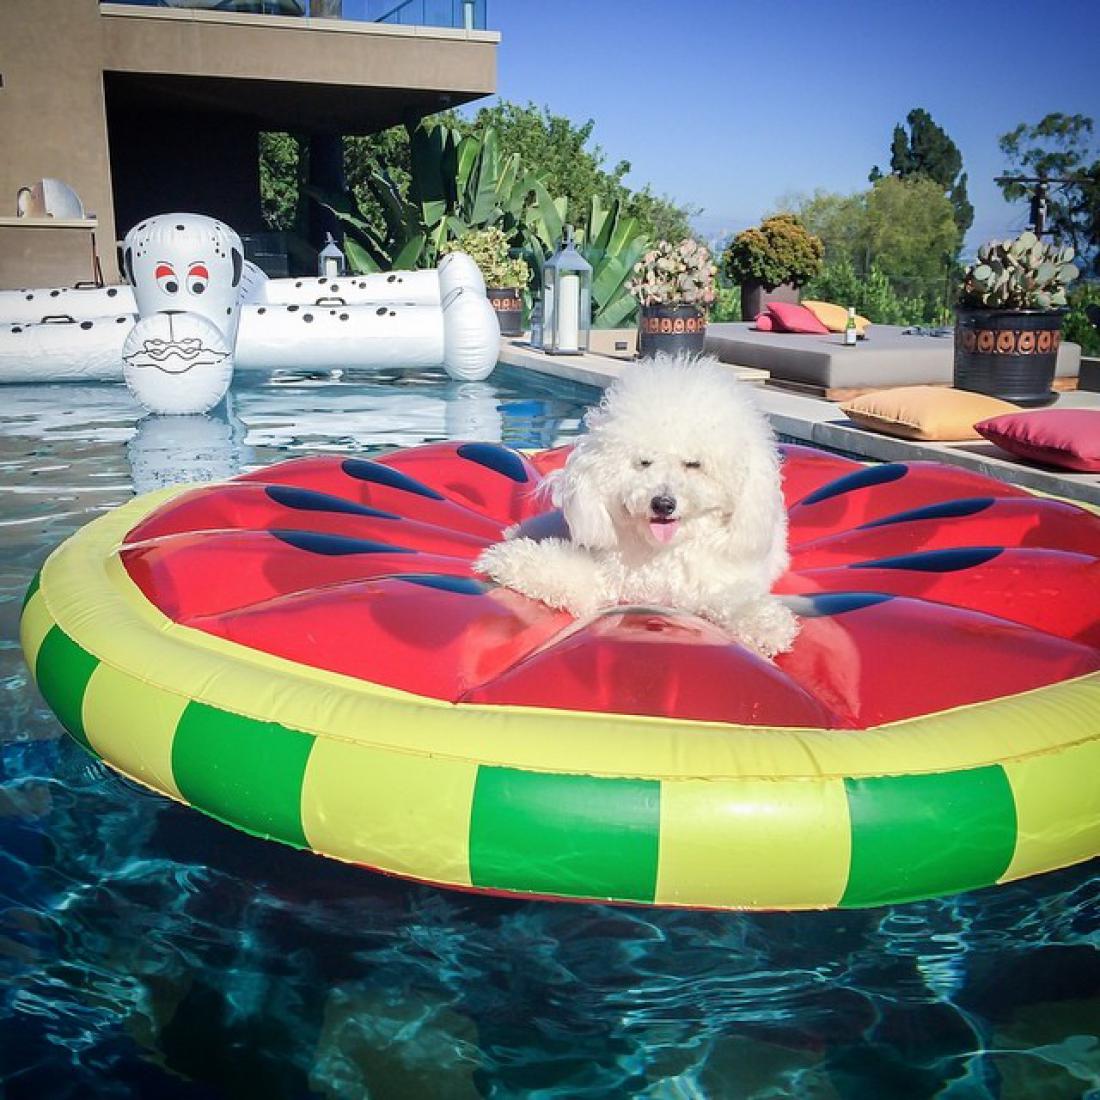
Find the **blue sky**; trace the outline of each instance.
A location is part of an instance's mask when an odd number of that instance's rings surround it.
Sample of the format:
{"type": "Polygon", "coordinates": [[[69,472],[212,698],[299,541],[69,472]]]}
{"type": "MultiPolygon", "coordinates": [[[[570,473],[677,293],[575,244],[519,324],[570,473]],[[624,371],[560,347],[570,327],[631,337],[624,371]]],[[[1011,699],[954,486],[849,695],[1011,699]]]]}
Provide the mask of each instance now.
{"type": "Polygon", "coordinates": [[[697,226],[707,237],[753,224],[786,193],[824,188],[845,193],[865,188],[871,165],[888,166],[891,131],[914,106],[924,106],[962,150],[976,216],[968,245],[1024,227],[1026,210],[1005,204],[992,178],[1003,169],[997,137],[1022,121],[1035,122],[1052,110],[1091,115],[1100,127],[1100,0],[1064,0],[1048,6],[1014,0],[877,0],[768,0],[764,3],[636,0],[489,0],[489,26],[502,32],[498,87],[501,98],[544,105],[579,122],[592,117],[609,165],[626,158],[633,166],[627,181],[705,208],[697,226]]]}

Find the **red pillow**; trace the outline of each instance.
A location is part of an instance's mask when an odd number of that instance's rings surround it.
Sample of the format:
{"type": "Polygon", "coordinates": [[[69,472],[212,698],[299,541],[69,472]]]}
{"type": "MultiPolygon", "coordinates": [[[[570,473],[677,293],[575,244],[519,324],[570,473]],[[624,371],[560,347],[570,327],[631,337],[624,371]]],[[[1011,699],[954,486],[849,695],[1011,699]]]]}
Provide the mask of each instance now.
{"type": "Polygon", "coordinates": [[[984,420],[973,426],[984,437],[1012,454],[1047,465],[1083,472],[1100,472],[1100,410],[1076,409],[1058,409],[1007,414],[984,420]]]}
{"type": "Polygon", "coordinates": [[[768,312],[765,311],[758,314],[755,318],[755,328],[759,331],[772,331],[775,327],[772,319],[768,312]]]}
{"type": "Polygon", "coordinates": [[[829,334],[829,329],[806,307],[796,303],[770,302],[767,307],[775,328],[780,332],[807,334],[829,334]]]}

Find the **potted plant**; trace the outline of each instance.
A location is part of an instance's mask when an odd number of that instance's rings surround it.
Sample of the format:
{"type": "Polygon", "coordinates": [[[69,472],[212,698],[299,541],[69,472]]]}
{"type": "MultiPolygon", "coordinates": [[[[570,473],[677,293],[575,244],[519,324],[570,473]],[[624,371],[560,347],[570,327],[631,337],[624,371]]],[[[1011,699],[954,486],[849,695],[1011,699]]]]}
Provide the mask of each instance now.
{"type": "Polygon", "coordinates": [[[692,238],[686,238],[677,244],[662,240],[635,264],[628,288],[639,304],[639,355],[650,356],[657,352],[699,354],[703,353],[708,309],[715,300],[714,280],[717,270],[706,247],[692,238]]]}
{"type": "Polygon", "coordinates": [[[823,242],[804,227],[796,214],[782,213],[765,219],[759,227],[745,230],[736,236],[726,249],[722,261],[725,274],[741,288],[741,306],[742,320],[751,321],[764,309],[768,301],[799,301],[798,289],[821,271],[824,252],[823,242]]]}
{"type": "Polygon", "coordinates": [[[988,242],[979,249],[976,261],[965,270],[956,312],[954,359],[954,386],[1031,407],[1049,404],[1056,398],[1051,389],[1066,310],[1066,286],[1078,276],[1072,247],[1044,243],[1028,230],[1014,240],[988,242]]]}
{"type": "Polygon", "coordinates": [[[502,336],[519,336],[522,332],[523,295],[530,276],[530,271],[525,259],[511,256],[508,240],[503,231],[497,227],[469,230],[455,240],[444,243],[439,253],[459,251],[467,253],[476,262],[485,280],[487,297],[496,312],[502,336]]]}

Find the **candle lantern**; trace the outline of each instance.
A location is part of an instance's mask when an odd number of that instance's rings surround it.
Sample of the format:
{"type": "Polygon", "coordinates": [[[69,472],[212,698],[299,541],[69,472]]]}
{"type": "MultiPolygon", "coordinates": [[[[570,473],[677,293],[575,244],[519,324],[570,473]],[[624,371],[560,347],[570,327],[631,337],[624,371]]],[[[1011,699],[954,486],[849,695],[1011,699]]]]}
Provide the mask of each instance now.
{"type": "Polygon", "coordinates": [[[318,274],[323,277],[332,278],[341,277],[346,274],[346,257],[336,243],[331,233],[326,233],[326,245],[318,255],[318,274]]]}
{"type": "Polygon", "coordinates": [[[591,317],[591,290],[592,268],[575,248],[572,226],[565,226],[561,246],[544,264],[543,275],[542,349],[549,354],[580,354],[588,350],[591,317]]]}

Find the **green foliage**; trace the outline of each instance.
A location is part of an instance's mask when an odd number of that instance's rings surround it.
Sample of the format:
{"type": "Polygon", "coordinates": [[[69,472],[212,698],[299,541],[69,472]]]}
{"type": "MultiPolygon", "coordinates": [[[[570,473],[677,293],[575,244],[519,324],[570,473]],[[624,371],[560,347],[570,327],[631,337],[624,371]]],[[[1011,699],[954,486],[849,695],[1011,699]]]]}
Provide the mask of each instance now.
{"type": "Polygon", "coordinates": [[[1074,253],[1072,247],[1046,244],[1029,231],[1012,240],[988,242],[980,248],[976,262],[968,267],[964,275],[959,304],[970,308],[1047,310],[1067,305],[1067,284],[1077,278],[1079,271],[1072,261],[1074,253]]]}
{"type": "Polygon", "coordinates": [[[359,208],[350,192],[335,196],[309,186],[306,191],[335,213],[347,227],[348,259],[356,270],[405,269],[434,266],[444,243],[478,228],[498,227],[510,242],[522,232],[531,195],[541,187],[541,178],[522,174],[518,154],[502,158],[494,131],[487,131],[481,139],[462,135],[446,125],[421,124],[408,130],[409,176],[406,188],[384,167],[373,168],[362,179],[377,213],[359,208]]]}
{"type": "Polygon", "coordinates": [[[803,298],[833,302],[846,306],[854,306],[858,312],[873,322],[882,324],[909,325],[946,319],[939,315],[929,316],[928,304],[922,297],[904,297],[897,294],[886,274],[873,265],[865,274],[859,274],[846,257],[825,265],[821,273],[806,284],[802,292],[803,298]]]}
{"type": "Polygon", "coordinates": [[[618,201],[622,216],[635,219],[650,239],[680,239],[691,234],[689,219],[700,211],[652,193],[648,186],[634,193],[622,181],[631,168],[629,161],[620,161],[610,168],[605,165],[605,154],[600,146],[590,144],[595,122],[591,119],[578,125],[567,118],[530,103],[524,106],[508,101],[489,107],[481,108],[471,121],[452,114],[449,122],[465,135],[482,136],[490,129],[497,133],[502,155],[518,154],[524,164],[537,169],[549,193],[564,199],[572,211],[588,210],[595,198],[608,210],[618,201]]]}
{"type": "Polygon", "coordinates": [[[1082,283],[1071,290],[1068,295],[1069,310],[1065,317],[1063,325],[1063,334],[1065,339],[1080,344],[1083,355],[1100,356],[1100,334],[1085,314],[1087,305],[1100,305],[1100,283],[1082,283]]]}
{"type": "Polygon", "coordinates": [[[307,164],[302,141],[293,135],[281,132],[264,132],[259,135],[259,159],[261,210],[266,227],[274,231],[294,231],[299,225],[299,206],[300,190],[307,164]]]}
{"type": "MultiPolygon", "coordinates": [[[[905,323],[935,322],[945,315],[960,271],[953,257],[958,238],[951,203],[936,182],[919,176],[904,180],[894,176],[881,177],[868,191],[846,196],[820,191],[807,198],[788,197],[787,204],[795,208],[807,227],[823,240],[827,266],[847,265],[857,279],[869,278],[873,270],[888,280],[895,302],[904,303],[905,323]]],[[[882,308],[893,309],[885,302],[882,308]]]]}
{"type": "Polygon", "coordinates": [[[709,311],[709,321],[714,322],[737,322],[741,320],[741,304],[739,288],[720,281],[716,284],[715,291],[716,295],[715,302],[709,311]]]}
{"type": "Polygon", "coordinates": [[[455,239],[444,243],[440,249],[440,255],[459,250],[466,253],[477,263],[488,287],[499,288],[526,287],[530,276],[530,270],[525,260],[511,256],[509,242],[503,231],[495,226],[490,228],[470,230],[455,239]]]}
{"type": "Polygon", "coordinates": [[[769,290],[785,283],[800,286],[820,271],[824,250],[821,239],[808,232],[796,214],[780,213],[764,220],[759,227],[746,230],[736,236],[722,256],[723,270],[729,279],[738,284],[757,282],[769,290]]]}
{"type": "Polygon", "coordinates": [[[706,312],[715,300],[714,281],[718,269],[711,261],[709,250],[690,236],[675,244],[661,240],[636,263],[628,289],[640,305],[688,305],[706,312]]]}
{"type": "MultiPolygon", "coordinates": [[[[1040,177],[1071,178],[1078,182],[1054,186],[1048,195],[1046,226],[1056,239],[1071,244],[1079,256],[1092,255],[1092,269],[1100,273],[1100,159],[1091,144],[1094,126],[1092,118],[1079,114],[1050,113],[1033,125],[1021,124],[999,139],[1000,148],[1009,165],[1009,173],[1040,177]]],[[[1030,186],[1005,181],[999,185],[1005,198],[1009,203],[1030,197],[1030,186]]]]}
{"type": "MultiPolygon", "coordinates": [[[[966,233],[973,222],[974,211],[967,194],[967,174],[962,172],[962,156],[954,142],[923,108],[915,108],[907,114],[908,133],[902,125],[895,126],[891,146],[891,177],[901,180],[925,179],[934,182],[950,200],[958,237],[951,255],[956,254],[966,233]]],[[[873,184],[888,177],[876,165],[868,177],[873,184]]]]}
{"type": "Polygon", "coordinates": [[[593,196],[589,203],[586,219],[580,233],[579,249],[593,268],[592,294],[593,326],[599,328],[614,328],[634,323],[638,305],[629,291],[628,284],[636,263],[648,246],[648,236],[637,219],[623,213],[623,205],[618,199],[606,210],[598,196],[593,196]]]}

